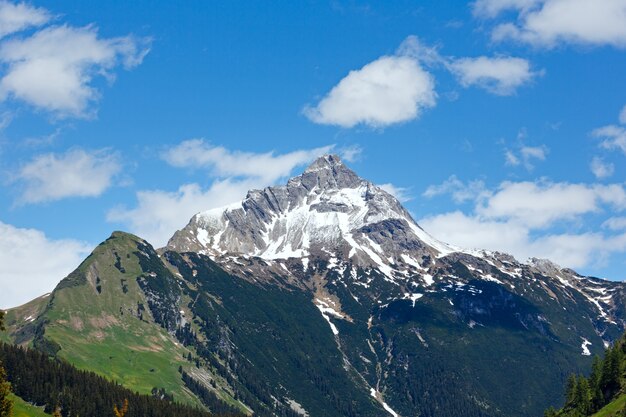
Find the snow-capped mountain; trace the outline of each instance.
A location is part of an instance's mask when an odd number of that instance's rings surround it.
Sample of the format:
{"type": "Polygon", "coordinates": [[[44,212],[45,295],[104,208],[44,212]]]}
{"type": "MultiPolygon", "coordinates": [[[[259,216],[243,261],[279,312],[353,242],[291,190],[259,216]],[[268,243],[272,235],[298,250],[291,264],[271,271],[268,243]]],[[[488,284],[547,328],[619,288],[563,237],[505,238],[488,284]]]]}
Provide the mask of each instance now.
{"type": "Polygon", "coordinates": [[[390,264],[421,264],[426,256],[438,257],[453,251],[451,247],[433,238],[418,226],[397,199],[379,187],[359,177],[342,163],[336,155],[326,155],[316,160],[300,175],[289,180],[287,185],[250,191],[244,201],[228,207],[215,209],[197,214],[184,229],[176,233],[167,246],[169,250],[192,251],[215,256],[228,255],[247,255],[269,260],[316,257],[345,259],[358,266],[375,266],[387,271],[390,264]]]}
{"type": "Polygon", "coordinates": [[[445,288],[462,288],[470,278],[494,282],[514,289],[528,285],[544,290],[544,280],[582,295],[597,311],[597,327],[603,332],[605,326],[601,323],[619,320],[611,313],[619,307],[614,301],[615,283],[583,277],[571,270],[562,268],[547,260],[531,259],[526,263],[520,263],[510,255],[482,250],[466,250],[441,242],[422,229],[395,197],[353,172],[336,155],[326,155],[317,159],[300,175],[290,179],[286,185],[250,191],[244,200],[228,207],[214,209],[195,215],[186,227],[175,233],[168,243],[167,249],[179,252],[194,252],[207,255],[221,263],[230,271],[245,276],[254,273],[256,278],[266,273],[296,275],[298,268],[293,268],[293,263],[302,263],[303,269],[316,268],[316,262],[323,260],[326,271],[335,270],[356,277],[358,268],[377,271],[385,280],[396,283],[398,295],[415,299],[437,281],[445,288]],[[471,273],[464,279],[452,271],[461,265],[471,273]]]}
{"type": "Polygon", "coordinates": [[[147,386],[166,383],[180,398],[215,399],[260,416],[352,416],[534,417],[551,405],[562,405],[561,388],[568,373],[589,371],[593,354],[599,354],[626,329],[626,284],[581,275],[543,259],[530,259],[526,264],[505,253],[460,249],[439,241],[420,228],[394,196],[355,174],[335,156],[327,155],[316,160],[300,175],[289,180],[286,185],[252,191],[238,204],[198,214],[159,251],[140,238],[119,231],[96,247],[92,254],[50,294],[8,313],[9,340],[33,346],[114,378],[132,371],[147,386]]]}

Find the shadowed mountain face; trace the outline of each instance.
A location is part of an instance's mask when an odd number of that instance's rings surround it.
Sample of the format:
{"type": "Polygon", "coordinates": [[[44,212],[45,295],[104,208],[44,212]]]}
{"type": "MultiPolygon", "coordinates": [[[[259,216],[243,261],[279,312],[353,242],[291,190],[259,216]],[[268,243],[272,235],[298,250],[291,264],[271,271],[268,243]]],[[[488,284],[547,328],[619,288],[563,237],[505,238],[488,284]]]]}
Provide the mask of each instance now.
{"type": "Polygon", "coordinates": [[[49,296],[8,312],[9,332],[1,337],[42,349],[147,393],[154,387],[170,390],[176,399],[200,405],[205,395],[254,415],[363,416],[537,416],[548,406],[560,404],[563,381],[568,373],[588,370],[591,354],[599,353],[624,331],[625,284],[585,277],[541,259],[522,263],[503,253],[458,249],[435,239],[422,230],[394,197],[355,174],[334,155],[317,159],[305,172],[282,186],[250,191],[244,202],[195,215],[186,227],[175,234],[164,249],[157,251],[138,237],[117,232],[103,244],[49,296]]]}

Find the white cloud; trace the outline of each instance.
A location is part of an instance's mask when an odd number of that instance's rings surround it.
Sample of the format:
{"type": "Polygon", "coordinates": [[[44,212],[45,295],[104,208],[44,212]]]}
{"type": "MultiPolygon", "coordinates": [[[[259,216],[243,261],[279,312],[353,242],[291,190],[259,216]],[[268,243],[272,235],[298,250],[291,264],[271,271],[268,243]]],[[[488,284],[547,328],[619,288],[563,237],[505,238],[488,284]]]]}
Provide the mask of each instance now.
{"type": "Polygon", "coordinates": [[[81,261],[89,252],[90,248],[86,243],[73,240],[57,240],[46,237],[44,233],[38,230],[20,228],[0,222],[0,289],[0,308],[14,307],[52,290],[58,282],[78,266],[81,261]]]}
{"type": "Polygon", "coordinates": [[[73,149],[61,154],[55,154],[51,153],[38,156],[21,168],[13,179],[23,185],[23,191],[18,201],[22,204],[46,202],[58,200],[69,197],[95,197],[100,195],[112,185],[113,178],[122,170],[116,154],[106,149],[93,151],[87,151],[80,149],[73,149]]]}
{"type": "Polygon", "coordinates": [[[450,194],[456,203],[461,203],[473,200],[477,200],[488,197],[489,193],[486,189],[484,182],[479,180],[471,181],[466,184],[460,180],[454,175],[452,175],[445,181],[442,184],[429,186],[423,194],[424,197],[430,198],[441,195],[450,194]]]}
{"type": "Polygon", "coordinates": [[[334,146],[328,146],[307,150],[301,150],[279,155],[273,152],[259,153],[232,151],[220,146],[215,146],[200,139],[185,140],[178,145],[165,151],[162,155],[163,159],[169,164],[176,167],[201,168],[208,169],[212,175],[220,177],[256,177],[261,178],[268,182],[272,182],[287,175],[296,167],[307,163],[318,157],[331,151],[334,146]]]}
{"type": "Polygon", "coordinates": [[[532,81],[537,76],[543,72],[535,72],[531,70],[530,64],[526,59],[511,57],[498,57],[492,58],[484,56],[472,58],[462,58],[454,60],[449,63],[449,67],[452,73],[456,75],[460,83],[464,87],[477,86],[495,94],[504,96],[514,94],[519,87],[532,81]]]}
{"type": "Polygon", "coordinates": [[[195,183],[181,185],[178,190],[171,192],[160,190],[145,190],[137,192],[137,205],[133,208],[118,207],[108,211],[107,220],[111,222],[121,223],[128,226],[132,232],[144,238],[157,247],[164,246],[175,231],[185,226],[193,215],[208,209],[224,206],[243,199],[250,189],[261,188],[269,184],[257,178],[253,180],[236,180],[228,179],[214,182],[206,189],[195,183]]]}
{"type": "Polygon", "coordinates": [[[342,159],[347,162],[355,162],[360,159],[363,152],[363,148],[358,145],[349,145],[351,146],[346,146],[339,149],[338,152],[342,159]]]}
{"type": "Polygon", "coordinates": [[[154,190],[144,190],[137,192],[137,204],[135,208],[118,207],[108,212],[107,221],[121,223],[129,227],[131,231],[145,238],[156,246],[163,246],[175,231],[183,227],[191,217],[199,212],[233,203],[242,200],[248,191],[271,185],[291,174],[293,170],[334,149],[334,145],[307,150],[301,150],[283,154],[232,151],[220,146],[214,146],[200,139],[186,141],[164,152],[162,157],[174,167],[207,169],[210,175],[220,178],[214,181],[206,188],[196,183],[182,185],[177,191],[154,190]]]}
{"type": "Polygon", "coordinates": [[[611,217],[602,223],[602,227],[607,229],[614,230],[626,230],[626,217],[611,217]]]}
{"type": "Polygon", "coordinates": [[[535,146],[520,145],[517,151],[506,149],[504,154],[505,158],[505,164],[511,166],[517,166],[522,165],[529,171],[533,171],[535,161],[545,161],[549,150],[545,145],[535,146]]]}
{"type": "Polygon", "coordinates": [[[413,198],[410,194],[410,188],[400,187],[396,186],[390,183],[386,183],[378,185],[381,189],[394,196],[397,200],[401,202],[405,202],[409,201],[413,198]]]}
{"type": "Polygon", "coordinates": [[[50,12],[42,8],[37,8],[25,3],[11,3],[7,1],[0,1],[0,38],[26,29],[32,27],[38,27],[48,22],[51,18],[50,12]]]}
{"type": "Polygon", "coordinates": [[[514,152],[508,149],[506,150],[505,151],[505,164],[507,165],[514,166],[518,166],[521,162],[518,156],[516,156],[514,152]]]}
{"type": "Polygon", "coordinates": [[[610,177],[614,172],[614,164],[606,162],[601,158],[596,156],[592,160],[590,164],[590,168],[595,177],[599,179],[610,177]]]}
{"type": "Polygon", "coordinates": [[[467,215],[459,211],[425,217],[419,220],[419,225],[431,234],[441,240],[461,247],[503,251],[518,256],[528,240],[529,230],[521,224],[505,222],[467,215]]]}
{"type": "Polygon", "coordinates": [[[503,12],[510,10],[514,10],[527,11],[541,3],[541,0],[478,0],[471,4],[473,13],[476,17],[483,18],[495,18],[503,12]]]}
{"type": "MultiPolygon", "coordinates": [[[[599,215],[618,212],[626,210],[626,190],[622,184],[611,185],[539,182],[504,182],[495,190],[484,190],[476,194],[473,212],[468,214],[458,211],[425,217],[418,222],[428,232],[449,243],[463,247],[478,248],[508,252],[522,260],[532,257],[547,258],[565,266],[574,268],[598,264],[612,254],[626,251],[626,234],[609,235],[593,232],[572,233],[559,231],[559,225],[570,224],[578,225],[583,217],[590,214],[599,215]]],[[[450,194],[457,204],[472,199],[467,185],[454,177],[440,186],[429,187],[425,196],[429,197],[445,193],[450,194]],[[466,193],[460,197],[453,194],[459,190],[466,193]]],[[[619,230],[626,222],[618,217],[603,224],[606,229],[619,230]]]]}
{"type": "Polygon", "coordinates": [[[613,210],[626,210],[626,191],[623,186],[618,184],[606,185],[594,185],[544,182],[504,182],[490,198],[476,207],[476,212],[485,218],[498,219],[511,219],[519,222],[528,227],[537,228],[546,227],[556,221],[561,220],[571,220],[583,214],[599,211],[603,205],[609,205],[613,210]]]}
{"type": "Polygon", "coordinates": [[[303,108],[303,114],[312,121],[319,124],[333,125],[349,128],[362,124],[374,128],[379,128],[416,119],[427,109],[435,106],[437,99],[434,76],[424,68],[444,68],[453,73],[463,87],[477,86],[497,95],[512,95],[521,86],[529,83],[544,71],[532,71],[528,60],[515,57],[466,57],[458,58],[441,55],[438,48],[426,45],[412,34],[404,40],[394,55],[383,56],[357,70],[351,71],[314,106],[308,105],[303,108]]]}
{"type": "Polygon", "coordinates": [[[513,22],[508,22],[497,25],[491,34],[494,41],[501,41],[507,39],[511,39],[537,46],[552,48],[564,43],[598,46],[609,45],[620,48],[626,47],[626,0],[527,0],[479,0],[472,5],[475,15],[485,18],[493,18],[498,16],[501,12],[511,10],[518,12],[517,20],[513,22]]]}
{"type": "Polygon", "coordinates": [[[619,149],[626,155],[626,128],[621,126],[613,125],[609,125],[594,130],[592,132],[592,136],[598,138],[603,139],[600,145],[604,148],[610,150],[615,149],[619,149]]]}
{"type": "Polygon", "coordinates": [[[91,105],[99,99],[99,92],[93,85],[93,81],[96,76],[103,76],[110,81],[115,77],[113,71],[119,64],[128,70],[140,64],[148,51],[147,40],[135,38],[131,36],[105,39],[98,37],[97,28],[93,26],[76,28],[64,25],[47,27],[28,37],[8,39],[0,44],[0,61],[4,64],[5,70],[0,81],[0,99],[5,100],[9,98],[22,101],[36,108],[51,112],[57,117],[90,117],[95,114],[91,105]]]}
{"type": "Polygon", "coordinates": [[[379,128],[415,119],[427,108],[435,106],[436,100],[435,84],[432,75],[425,70],[415,58],[408,56],[383,56],[357,70],[353,70],[334,87],[317,105],[304,107],[303,114],[313,122],[321,124],[335,125],[347,128],[362,124],[375,128],[379,128]]]}
{"type": "Polygon", "coordinates": [[[626,104],[621,110],[619,116],[619,122],[626,125],[626,104]]]}
{"type": "Polygon", "coordinates": [[[533,237],[529,228],[522,224],[513,220],[494,220],[475,215],[467,215],[458,211],[427,217],[419,220],[420,225],[427,231],[442,240],[458,246],[470,248],[477,248],[510,253],[520,260],[524,261],[531,257],[546,258],[564,267],[577,268],[600,265],[609,255],[626,251],[626,234],[608,236],[598,233],[589,233],[573,234],[569,233],[541,235],[537,237],[533,237]]]}

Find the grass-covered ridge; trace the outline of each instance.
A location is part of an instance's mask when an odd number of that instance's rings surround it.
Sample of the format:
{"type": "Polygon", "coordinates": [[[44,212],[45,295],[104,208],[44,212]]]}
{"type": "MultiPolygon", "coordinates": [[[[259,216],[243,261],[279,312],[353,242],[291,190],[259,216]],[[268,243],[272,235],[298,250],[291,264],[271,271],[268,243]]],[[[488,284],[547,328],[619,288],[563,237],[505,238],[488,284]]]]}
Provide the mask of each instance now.
{"type": "MultiPolygon", "coordinates": [[[[0,340],[33,347],[65,360],[80,369],[91,371],[143,394],[150,394],[156,389],[177,401],[200,407],[206,406],[187,386],[181,377],[181,370],[196,368],[187,358],[197,356],[194,351],[184,347],[166,327],[162,326],[158,317],[154,318],[148,297],[141,286],[152,281],[167,282],[177,290],[178,285],[170,271],[164,267],[155,250],[146,242],[136,236],[121,232],[115,232],[107,240],[98,245],[76,270],[63,280],[51,294],[8,312],[6,321],[10,332],[0,332],[0,340]],[[146,264],[152,264],[160,266],[146,271],[146,264]]],[[[225,390],[217,389],[213,392],[222,400],[242,410],[246,409],[225,390]]],[[[170,300],[170,308],[176,309],[175,300],[170,300]]]]}

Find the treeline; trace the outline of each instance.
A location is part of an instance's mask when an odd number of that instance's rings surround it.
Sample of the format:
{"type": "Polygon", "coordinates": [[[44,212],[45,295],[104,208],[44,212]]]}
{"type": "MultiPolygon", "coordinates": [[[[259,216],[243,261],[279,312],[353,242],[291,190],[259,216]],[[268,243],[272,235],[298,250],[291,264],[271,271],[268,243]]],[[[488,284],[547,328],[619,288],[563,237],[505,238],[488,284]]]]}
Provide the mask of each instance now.
{"type": "MultiPolygon", "coordinates": [[[[236,408],[227,404],[219,399],[216,394],[208,389],[202,384],[196,380],[187,373],[180,367],[179,371],[185,384],[206,406],[214,412],[223,415],[241,416],[241,417],[245,416],[236,408]]],[[[213,388],[216,388],[215,382],[211,380],[213,388]]]]}
{"type": "MultiPolygon", "coordinates": [[[[583,417],[590,416],[617,398],[626,387],[622,377],[626,368],[626,334],[614,346],[606,349],[603,360],[596,356],[593,362],[591,374],[587,377],[574,375],[569,376],[566,386],[566,401],[564,407],[559,410],[549,409],[545,412],[544,417],[583,417]]],[[[619,414],[626,417],[626,409],[619,414]]]]}
{"type": "Polygon", "coordinates": [[[125,417],[209,417],[214,415],[205,411],[185,405],[169,402],[147,395],[140,395],[91,372],[82,371],[63,361],[51,358],[40,352],[2,343],[0,347],[0,361],[4,366],[13,392],[27,402],[43,407],[48,414],[58,410],[62,417],[86,416],[95,417],[112,417],[114,405],[121,405],[128,399],[128,411],[125,417]]]}

